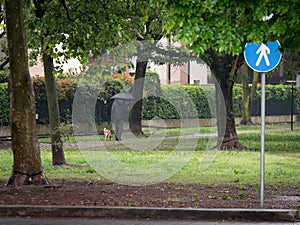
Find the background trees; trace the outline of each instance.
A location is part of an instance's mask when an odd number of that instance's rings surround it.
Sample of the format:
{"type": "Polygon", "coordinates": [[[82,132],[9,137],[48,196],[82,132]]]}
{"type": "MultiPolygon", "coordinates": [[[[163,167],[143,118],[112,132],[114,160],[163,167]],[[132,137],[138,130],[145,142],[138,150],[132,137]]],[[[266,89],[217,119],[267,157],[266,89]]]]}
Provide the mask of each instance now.
{"type": "MultiPolygon", "coordinates": [[[[33,0],[33,7],[29,6],[29,17],[27,24],[29,29],[30,39],[29,45],[36,55],[41,55],[44,67],[45,80],[47,95],[50,124],[53,162],[53,165],[60,165],[66,163],[63,150],[63,145],[61,137],[58,97],[57,98],[55,75],[61,68],[54,68],[54,60],[63,63],[68,59],[73,58],[79,59],[84,65],[89,57],[89,52],[93,51],[95,55],[99,54],[106,48],[103,46],[109,47],[112,42],[119,40],[115,37],[113,39],[111,35],[116,34],[116,30],[114,26],[110,26],[111,20],[115,22],[110,16],[112,11],[112,6],[107,2],[92,2],[72,1],[62,0],[58,1],[46,0],[33,0]],[[62,46],[60,50],[58,46],[62,46]]],[[[117,11],[118,10],[116,2],[114,2],[117,11]]]]}
{"type": "MultiPolygon", "coordinates": [[[[63,56],[65,60],[73,57],[78,59],[84,64],[87,60],[91,51],[95,57],[102,54],[104,50],[112,48],[119,44],[134,40],[141,34],[144,29],[144,22],[148,21],[148,17],[144,10],[143,6],[147,6],[146,1],[125,1],[121,0],[111,1],[86,1],[88,2],[62,0],[58,1],[46,0],[35,0],[31,1],[26,1],[26,20],[28,39],[28,45],[33,55],[41,55],[43,60],[45,75],[50,120],[53,163],[55,165],[66,164],[62,147],[61,135],[59,129],[60,121],[56,90],[55,76],[55,70],[53,60],[63,56]],[[57,45],[61,45],[63,51],[59,51],[57,45]]],[[[24,2],[20,1],[18,6],[23,12],[24,2]]],[[[24,85],[24,90],[28,87],[29,93],[32,88],[24,85]]],[[[18,15],[19,11],[16,11],[14,15],[18,15]]],[[[21,159],[25,156],[17,155],[21,159]]],[[[11,43],[17,41],[12,39],[11,43]]],[[[35,132],[33,125],[32,132],[35,132]]],[[[24,69],[28,69],[28,65],[24,69]]],[[[27,52],[26,42],[25,47],[27,52]]],[[[26,107],[31,107],[27,104],[26,107]]]]}
{"type": "MultiPolygon", "coordinates": [[[[164,21],[166,30],[172,34],[175,40],[179,40],[191,49],[200,54],[205,54],[203,58],[211,67],[218,79],[226,100],[227,118],[226,134],[224,140],[219,140],[223,148],[240,148],[236,133],[232,108],[232,96],[233,78],[236,74],[237,69],[244,59],[240,56],[246,42],[254,41],[258,42],[279,39],[284,48],[299,50],[299,0],[277,2],[273,0],[267,1],[250,2],[222,0],[210,1],[188,1],[163,0],[159,2],[114,0],[100,1],[35,0],[26,2],[30,12],[35,12],[35,17],[25,17],[31,34],[29,38],[30,48],[40,50],[44,56],[45,67],[53,81],[53,65],[52,60],[64,55],[66,59],[73,57],[79,58],[82,62],[86,62],[90,49],[96,58],[105,50],[135,40],[159,39],[163,33],[160,26],[164,21]],[[62,53],[57,48],[57,44],[62,44],[62,53]],[[165,2],[165,10],[160,10],[165,2]],[[161,15],[166,12],[167,17],[161,15]]],[[[24,136],[14,136],[15,170],[28,175],[33,175],[41,172],[41,168],[35,132],[34,117],[34,110],[30,104],[34,104],[31,94],[32,88],[29,83],[26,50],[26,44],[16,37],[24,38],[22,11],[23,1],[7,1],[7,14],[8,31],[13,32],[8,35],[9,42],[18,44],[10,45],[11,69],[11,89],[12,119],[13,133],[20,132],[20,125],[24,126],[24,136]],[[23,101],[25,108],[18,108],[23,101]],[[14,31],[17,22],[19,30],[14,31]],[[31,159],[28,163],[23,157],[31,159]],[[35,163],[34,169],[31,162],[35,163]],[[21,152],[21,146],[25,150],[21,152]]],[[[145,60],[141,65],[141,73],[136,73],[142,77],[145,70],[145,60]]],[[[27,176],[21,183],[28,183],[32,176],[27,176]]],[[[15,179],[12,175],[12,184],[15,179]]],[[[52,106],[56,104],[48,102],[52,106]]],[[[141,87],[136,89],[142,91],[141,87]]],[[[138,112],[133,114],[139,116],[138,112]]]]}
{"type": "MultiPolygon", "coordinates": [[[[144,135],[142,128],[142,99],[144,84],[144,80],[146,73],[147,65],[150,58],[140,57],[145,55],[142,53],[143,49],[138,48],[137,51],[138,56],[136,64],[135,79],[133,89],[133,96],[137,101],[133,106],[130,113],[130,128],[133,134],[138,135],[144,135]]],[[[162,10],[162,6],[160,4],[152,3],[146,3],[148,9],[143,12],[145,12],[144,17],[148,19],[141,22],[136,29],[139,29],[138,33],[136,33],[136,40],[141,41],[154,41],[154,43],[158,42],[163,36],[162,23],[164,14],[162,10]]],[[[147,53],[149,54],[149,49],[146,49],[147,53]]]]}
{"type": "MultiPolygon", "coordinates": [[[[284,48],[288,48],[299,49],[299,43],[294,42],[296,39],[295,34],[299,33],[299,13],[299,1],[295,0],[287,2],[268,1],[245,2],[241,1],[219,0],[213,1],[191,0],[178,2],[174,0],[166,0],[165,8],[169,10],[165,28],[172,34],[174,41],[179,40],[189,48],[198,53],[205,56],[203,58],[211,68],[218,81],[225,99],[227,117],[226,122],[225,135],[223,140],[219,140],[221,148],[225,149],[230,148],[242,148],[238,140],[234,120],[232,105],[232,97],[233,77],[236,76],[236,71],[243,62],[242,53],[247,42],[264,42],[278,39],[284,48]]],[[[222,120],[222,118],[217,119],[222,120]]]]}
{"type": "Polygon", "coordinates": [[[121,39],[120,30],[120,24],[124,25],[123,22],[122,12],[125,13],[126,7],[124,1],[103,1],[99,2],[91,1],[87,2],[62,0],[58,1],[46,0],[33,0],[28,9],[28,14],[27,25],[29,37],[29,46],[33,51],[33,55],[41,55],[44,67],[45,80],[47,95],[50,124],[53,162],[53,165],[60,165],[66,163],[63,150],[63,145],[61,137],[60,124],[59,107],[56,89],[55,75],[60,68],[54,68],[54,60],[63,63],[68,59],[73,58],[79,59],[85,65],[91,51],[95,57],[103,53],[104,50],[118,44],[121,39]],[[58,46],[62,46],[60,50],[58,46]]]}

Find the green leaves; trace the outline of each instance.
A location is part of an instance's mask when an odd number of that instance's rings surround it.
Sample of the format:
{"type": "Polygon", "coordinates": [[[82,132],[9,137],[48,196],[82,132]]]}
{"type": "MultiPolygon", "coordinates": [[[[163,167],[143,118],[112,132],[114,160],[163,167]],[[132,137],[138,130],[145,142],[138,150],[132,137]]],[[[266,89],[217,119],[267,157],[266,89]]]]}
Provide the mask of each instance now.
{"type": "Polygon", "coordinates": [[[291,36],[296,38],[295,34],[299,33],[300,28],[299,23],[299,7],[300,9],[299,1],[294,0],[288,3],[285,1],[279,1],[272,0],[266,1],[262,0],[254,2],[249,2],[226,0],[187,0],[183,1],[167,0],[166,7],[169,11],[164,28],[172,34],[175,40],[180,40],[196,52],[202,53],[211,48],[218,52],[232,54],[236,55],[242,52],[247,42],[259,42],[278,39],[283,42],[281,45],[298,49],[300,44],[291,46],[288,42],[291,36]],[[289,28],[293,26],[293,31],[289,28]]]}

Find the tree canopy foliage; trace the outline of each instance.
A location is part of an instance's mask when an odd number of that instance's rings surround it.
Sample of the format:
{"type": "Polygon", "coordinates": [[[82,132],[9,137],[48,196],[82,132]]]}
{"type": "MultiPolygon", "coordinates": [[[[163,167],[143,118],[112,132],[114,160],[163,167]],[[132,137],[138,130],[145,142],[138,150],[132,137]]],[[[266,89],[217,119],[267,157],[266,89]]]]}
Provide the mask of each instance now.
{"type": "MultiPolygon", "coordinates": [[[[29,46],[32,49],[39,50],[39,38],[37,38],[40,33],[46,34],[44,38],[45,47],[49,48],[49,54],[56,58],[63,55],[67,59],[72,57],[77,58],[82,62],[86,62],[89,56],[90,50],[96,56],[102,55],[104,50],[112,48],[121,44],[137,39],[137,35],[143,35],[144,31],[144,24],[151,18],[148,14],[150,10],[150,5],[144,0],[133,1],[117,0],[112,1],[108,0],[101,1],[59,0],[60,1],[46,0],[26,0],[32,4],[28,4],[28,13],[26,21],[27,22],[29,46]],[[38,21],[34,14],[37,11],[41,12],[45,15],[38,21]],[[32,3],[41,2],[40,8],[34,7],[32,3]],[[61,45],[63,52],[56,48],[61,45]]],[[[150,29],[153,30],[157,28],[152,23],[150,29]]]]}
{"type": "Polygon", "coordinates": [[[179,40],[190,48],[199,53],[203,53],[208,49],[212,48],[219,52],[237,55],[243,51],[244,47],[247,42],[257,42],[255,43],[270,41],[279,39],[283,47],[293,49],[300,50],[300,34],[299,36],[300,28],[299,24],[300,20],[300,4],[298,0],[284,0],[280,1],[274,0],[245,1],[231,0],[183,0],[179,1],[171,0],[165,0],[165,6],[168,10],[168,17],[164,28],[172,33],[174,40],[179,40]]]}

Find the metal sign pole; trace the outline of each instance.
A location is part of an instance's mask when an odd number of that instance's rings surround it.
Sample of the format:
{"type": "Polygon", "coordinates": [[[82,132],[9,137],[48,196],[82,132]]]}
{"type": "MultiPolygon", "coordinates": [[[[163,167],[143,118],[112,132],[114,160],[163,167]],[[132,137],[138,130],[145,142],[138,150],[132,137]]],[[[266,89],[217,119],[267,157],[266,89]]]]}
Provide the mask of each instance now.
{"type": "Polygon", "coordinates": [[[291,122],[290,126],[291,124],[291,130],[293,130],[293,118],[294,114],[293,116],[294,102],[294,85],[298,84],[297,83],[297,80],[287,80],[289,81],[285,81],[290,84],[291,84],[292,95],[291,100],[292,101],[291,104],[291,120],[290,124],[291,122]]]}
{"type": "Polygon", "coordinates": [[[260,164],[260,207],[263,208],[264,208],[264,181],[265,175],[264,177],[265,167],[264,169],[265,161],[265,73],[262,73],[261,76],[261,145],[260,164]]]}
{"type": "Polygon", "coordinates": [[[261,132],[261,144],[260,167],[260,204],[261,208],[264,208],[264,194],[265,166],[265,107],[265,73],[270,71],[274,69],[280,62],[282,55],[279,49],[280,45],[279,41],[270,42],[270,41],[266,44],[262,43],[258,44],[253,43],[247,43],[245,46],[244,57],[248,66],[252,69],[258,72],[261,72],[261,132]]]}
{"type": "Polygon", "coordinates": [[[291,100],[292,98],[291,109],[291,130],[293,130],[293,115],[294,101],[294,86],[292,83],[292,96],[291,100]]]}

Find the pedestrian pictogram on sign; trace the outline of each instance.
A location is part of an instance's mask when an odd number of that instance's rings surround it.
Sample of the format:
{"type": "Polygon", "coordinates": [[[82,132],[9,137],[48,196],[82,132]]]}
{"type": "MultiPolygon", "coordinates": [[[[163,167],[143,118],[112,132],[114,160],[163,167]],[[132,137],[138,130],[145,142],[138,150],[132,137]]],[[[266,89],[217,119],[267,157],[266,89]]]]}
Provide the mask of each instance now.
{"type": "Polygon", "coordinates": [[[262,44],[248,43],[246,44],[246,48],[244,52],[244,56],[247,63],[250,68],[258,72],[266,72],[270,71],[276,67],[279,63],[281,59],[281,55],[282,55],[279,49],[280,45],[281,44],[277,41],[273,42],[268,42],[267,44],[261,43],[262,44]]]}
{"type": "Polygon", "coordinates": [[[265,62],[267,66],[270,66],[270,62],[268,56],[270,54],[270,50],[265,44],[261,44],[261,46],[259,48],[256,52],[256,54],[259,54],[259,56],[257,60],[255,65],[258,66],[259,66],[263,57],[264,57],[265,62]]]}

